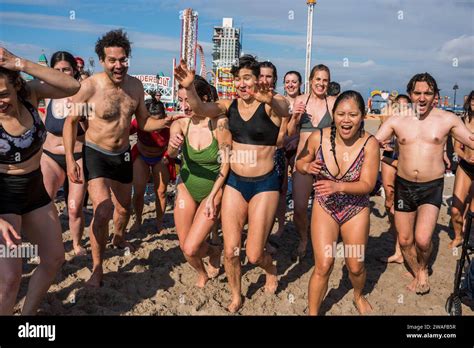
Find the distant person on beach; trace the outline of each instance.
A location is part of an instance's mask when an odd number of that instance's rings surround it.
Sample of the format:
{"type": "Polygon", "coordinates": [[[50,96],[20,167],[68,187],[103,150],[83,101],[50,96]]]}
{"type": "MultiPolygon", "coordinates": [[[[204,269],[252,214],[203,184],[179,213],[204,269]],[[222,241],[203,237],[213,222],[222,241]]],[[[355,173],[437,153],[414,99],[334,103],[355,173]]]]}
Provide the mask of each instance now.
{"type": "MultiPolygon", "coordinates": [[[[178,98],[182,110],[188,118],[181,119],[173,123],[170,130],[171,134],[168,151],[171,157],[177,157],[180,147],[182,151],[183,163],[178,180],[174,208],[174,219],[181,249],[187,261],[199,274],[195,285],[200,288],[204,287],[208,280],[217,276],[219,273],[222,248],[208,241],[211,231],[220,218],[220,212],[223,189],[230,167],[229,162],[230,148],[232,140],[228,127],[227,117],[223,116],[213,119],[198,117],[193,111],[188,102],[188,92],[181,84],[178,88],[178,98]],[[207,270],[202,260],[209,256],[209,261],[207,270]]],[[[193,84],[197,94],[203,102],[214,102],[214,97],[210,86],[205,79],[199,76],[195,76],[193,84]]]]}
{"type": "MultiPolygon", "coordinates": [[[[133,166],[133,195],[132,202],[136,219],[133,225],[130,229],[130,233],[140,230],[142,223],[142,216],[144,205],[144,197],[151,173],[153,179],[155,199],[156,223],[156,231],[161,232],[162,228],[163,218],[166,208],[167,187],[170,180],[175,180],[176,176],[175,164],[174,160],[169,157],[167,150],[170,134],[170,128],[165,128],[151,132],[147,132],[139,129],[137,118],[133,118],[130,127],[130,135],[137,133],[137,143],[132,147],[131,151],[133,166]]],[[[158,120],[165,117],[164,109],[157,100],[149,99],[144,102],[151,118],[158,120]]]]}
{"type": "MultiPolygon", "coordinates": [[[[287,72],[284,77],[284,88],[285,92],[284,94],[289,104],[290,115],[292,115],[294,103],[297,97],[301,95],[302,78],[301,74],[297,71],[292,70],[287,72]]],[[[299,135],[300,134],[296,133],[291,136],[288,135],[288,129],[287,132],[287,137],[285,141],[285,145],[286,155],[289,166],[292,172],[294,165],[299,139],[299,135]]]]}
{"type": "Polygon", "coordinates": [[[164,118],[166,116],[166,112],[164,104],[161,100],[162,95],[160,91],[158,89],[157,91],[152,93],[151,95],[152,99],[151,100],[152,104],[157,111],[158,111],[157,116],[158,114],[160,118],[164,118]]]}
{"type": "MultiPolygon", "coordinates": [[[[329,68],[322,63],[313,67],[310,74],[310,89],[309,93],[298,96],[295,101],[293,107],[293,113],[288,126],[288,132],[289,136],[299,133],[299,141],[297,151],[298,156],[310,135],[315,131],[319,132],[319,129],[330,127],[332,123],[332,110],[336,97],[326,96],[331,77],[329,68]]],[[[294,224],[300,238],[299,244],[292,256],[293,260],[302,260],[306,254],[308,241],[308,229],[309,225],[307,213],[310,198],[312,190],[313,178],[294,171],[293,178],[294,220],[294,224]]]]}
{"type": "Polygon", "coordinates": [[[345,264],[349,272],[349,277],[354,288],[354,305],[360,314],[369,314],[373,309],[362,293],[366,279],[366,273],[364,262],[370,226],[369,195],[375,187],[380,161],[380,152],[378,143],[373,136],[364,131],[365,104],[361,95],[354,91],[346,91],[339,95],[334,104],[332,126],[312,133],[298,156],[296,167],[300,174],[314,177],[315,196],[311,217],[311,238],[313,246],[315,265],[309,283],[308,298],[310,315],[317,315],[327,291],[329,278],[333,268],[337,251],[336,247],[340,234],[344,244],[345,264]]]}
{"type": "MultiPolygon", "coordinates": [[[[289,119],[287,118],[283,118],[280,127],[274,159],[274,167],[278,174],[280,182],[280,194],[278,206],[275,218],[278,223],[278,229],[272,236],[280,237],[284,230],[286,217],[286,194],[288,186],[287,184],[288,178],[287,162],[285,154],[285,140],[287,137],[287,127],[289,119]]],[[[269,61],[260,62],[260,73],[259,80],[265,82],[270,85],[276,95],[275,89],[278,78],[277,69],[274,64],[269,61]]],[[[276,252],[276,247],[280,246],[277,244],[272,245],[270,237],[266,247],[266,249],[272,254],[276,252]]]]}
{"type": "Polygon", "coordinates": [[[407,86],[407,92],[415,107],[415,113],[393,115],[383,123],[376,136],[382,145],[388,142],[393,135],[397,136],[399,148],[399,155],[395,185],[395,224],[403,257],[409,268],[414,278],[406,288],[419,294],[427,294],[430,290],[428,275],[428,263],[432,248],[432,237],[438,217],[443,195],[445,165],[443,161],[443,152],[449,133],[461,143],[472,149],[474,145],[474,136],[457,116],[433,107],[433,100],[438,89],[435,79],[429,73],[421,73],[412,77],[407,86]]]}
{"type": "Polygon", "coordinates": [[[328,86],[328,91],[327,95],[337,97],[341,92],[341,87],[339,83],[332,81],[331,81],[328,86]]]}
{"type": "MultiPolygon", "coordinates": [[[[72,105],[68,103],[67,99],[56,100],[49,98],[46,102],[46,114],[44,119],[47,135],[43,148],[43,153],[41,161],[41,167],[44,179],[45,187],[51,199],[54,199],[61,186],[63,186],[65,195],[65,201],[71,234],[73,242],[73,248],[75,255],[85,255],[86,251],[81,244],[85,223],[83,211],[83,206],[86,188],[85,183],[73,183],[68,179],[67,174],[65,150],[63,140],[63,129],[66,117],[72,105]]],[[[76,63],[77,60],[69,52],[59,51],[52,55],[50,62],[52,68],[79,80],[79,73],[76,63]]],[[[74,149],[74,158],[82,173],[82,154],[85,130],[82,121],[77,128],[77,140],[74,149]]]]}
{"type": "MultiPolygon", "coordinates": [[[[460,163],[457,168],[453,191],[453,201],[451,211],[451,220],[455,234],[454,240],[449,244],[449,248],[454,248],[462,244],[463,237],[462,233],[465,220],[465,214],[466,210],[469,205],[469,195],[471,202],[471,207],[474,203],[474,151],[468,147],[463,145],[459,142],[455,140],[454,150],[460,163]]],[[[471,91],[464,104],[464,109],[463,122],[470,131],[474,133],[474,91],[471,91]]]]}
{"type": "Polygon", "coordinates": [[[75,57],[76,64],[78,72],[78,77],[76,78],[80,81],[82,81],[86,79],[91,76],[90,75],[89,72],[84,69],[84,64],[85,66],[84,60],[80,57],[75,57]]]}
{"type": "Polygon", "coordinates": [[[143,85],[139,80],[127,74],[131,47],[126,33],[121,30],[112,30],[103,35],[97,42],[95,49],[104,70],[83,81],[79,93],[72,97],[72,104],[86,104],[93,107],[94,111],[93,115],[83,115],[83,108],[73,111],[66,120],[63,132],[68,174],[71,181],[75,183],[87,182],[89,195],[93,206],[93,217],[89,230],[89,234],[92,251],[93,271],[87,285],[93,287],[101,287],[103,276],[103,262],[108,236],[109,221],[113,216],[114,228],[114,235],[112,239],[112,246],[133,251],[134,247],[125,238],[125,231],[130,214],[133,167],[129,138],[129,134],[132,115],[136,116],[138,129],[150,132],[169,127],[173,121],[173,117],[158,119],[151,117],[145,105],[143,85]],[[82,116],[88,116],[88,128],[85,135],[85,143],[83,154],[84,179],[73,155],[76,139],[78,122],[82,116]]]}
{"type": "Polygon", "coordinates": [[[59,99],[68,97],[76,93],[80,87],[80,83],[71,76],[57,70],[34,63],[11,53],[0,46],[0,245],[3,250],[3,255],[0,259],[0,315],[12,315],[22,280],[23,263],[21,249],[25,251],[26,246],[21,244],[26,238],[31,244],[31,250],[35,250],[32,246],[37,246],[38,255],[33,254],[28,257],[39,257],[39,265],[25,278],[30,280],[21,311],[23,315],[35,315],[48,290],[55,279],[65,259],[61,227],[56,208],[44,186],[40,163],[43,144],[46,138],[46,129],[37,111],[39,99],[59,99]],[[37,78],[26,82],[21,78],[20,71],[37,78]]]}
{"type": "Polygon", "coordinates": [[[240,256],[242,244],[242,233],[246,222],[248,221],[248,228],[246,246],[246,254],[250,263],[260,266],[266,273],[265,292],[272,294],[276,292],[278,284],[277,269],[270,254],[264,248],[273,224],[279,198],[280,182],[278,175],[274,168],[274,156],[282,119],[289,116],[287,101],[282,97],[276,96],[268,83],[259,80],[260,72],[260,65],[253,56],[245,55],[239,58],[238,65],[233,66],[231,70],[239,98],[232,100],[220,100],[215,103],[204,103],[199,97],[194,88],[194,71],[188,70],[184,61],[175,69],[175,77],[186,90],[189,104],[196,115],[204,115],[212,119],[227,114],[232,141],[232,155],[230,159],[230,171],[224,191],[222,202],[222,222],[224,241],[224,264],[231,291],[231,302],[227,309],[233,313],[238,311],[242,305],[241,282],[241,263],[240,256]]]}

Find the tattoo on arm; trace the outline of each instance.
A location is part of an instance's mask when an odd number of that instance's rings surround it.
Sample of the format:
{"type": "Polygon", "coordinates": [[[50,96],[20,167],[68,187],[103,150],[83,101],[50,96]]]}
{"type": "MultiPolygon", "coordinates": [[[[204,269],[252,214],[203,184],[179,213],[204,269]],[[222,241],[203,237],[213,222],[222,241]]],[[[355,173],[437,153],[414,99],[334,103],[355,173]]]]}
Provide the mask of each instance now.
{"type": "Polygon", "coordinates": [[[228,121],[226,120],[224,121],[219,123],[218,128],[219,131],[223,131],[225,129],[229,130],[228,121]]]}

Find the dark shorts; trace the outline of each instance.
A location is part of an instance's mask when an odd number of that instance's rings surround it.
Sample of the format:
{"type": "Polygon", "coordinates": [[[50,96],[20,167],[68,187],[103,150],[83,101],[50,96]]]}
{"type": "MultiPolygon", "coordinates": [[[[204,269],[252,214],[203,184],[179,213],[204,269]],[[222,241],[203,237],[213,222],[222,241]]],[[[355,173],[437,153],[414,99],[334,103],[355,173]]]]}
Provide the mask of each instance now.
{"type": "Polygon", "coordinates": [[[384,157],[386,157],[394,160],[398,159],[398,153],[394,151],[389,151],[385,150],[382,155],[384,157]]]}
{"type": "Polygon", "coordinates": [[[44,186],[42,173],[40,168],[30,173],[20,175],[0,174],[0,214],[11,214],[22,215],[49,204],[51,200],[44,186]]]}
{"type": "Polygon", "coordinates": [[[274,160],[274,169],[277,173],[280,181],[280,193],[282,190],[283,184],[284,184],[286,165],[285,149],[284,148],[280,148],[275,151],[274,160]]]}
{"type": "Polygon", "coordinates": [[[248,202],[257,194],[263,192],[271,191],[275,191],[279,192],[280,188],[280,182],[277,171],[272,169],[272,171],[264,175],[256,177],[246,177],[240,176],[236,174],[232,171],[230,171],[226,184],[227,185],[232,187],[241,193],[244,199],[248,202]]]}
{"type": "Polygon", "coordinates": [[[463,158],[459,163],[459,167],[461,167],[470,178],[472,180],[474,180],[474,164],[470,164],[466,161],[463,158]]]}
{"type": "MultiPolygon", "coordinates": [[[[54,154],[47,150],[43,149],[43,153],[55,161],[61,168],[66,174],[67,172],[66,158],[65,155],[58,154],[54,154]]],[[[82,158],[82,153],[73,153],[75,161],[77,161],[82,158]]]]}
{"type": "Polygon", "coordinates": [[[429,182],[412,182],[402,178],[397,175],[395,181],[395,211],[406,212],[412,212],[416,211],[418,207],[424,204],[430,204],[440,208],[442,203],[442,199],[444,184],[444,178],[440,178],[429,182]]]}
{"type": "Polygon", "coordinates": [[[126,184],[132,183],[133,179],[133,165],[131,151],[129,146],[125,151],[118,153],[111,153],[105,150],[100,149],[96,145],[86,144],[83,148],[83,161],[84,175],[86,182],[96,178],[106,178],[126,184]]]}

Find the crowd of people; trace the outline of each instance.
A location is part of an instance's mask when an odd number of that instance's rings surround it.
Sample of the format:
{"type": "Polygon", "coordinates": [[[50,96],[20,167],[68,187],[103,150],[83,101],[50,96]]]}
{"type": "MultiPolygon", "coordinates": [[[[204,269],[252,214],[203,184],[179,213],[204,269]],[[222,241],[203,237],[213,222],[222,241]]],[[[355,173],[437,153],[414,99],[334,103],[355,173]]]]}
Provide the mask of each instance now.
{"type": "MultiPolygon", "coordinates": [[[[205,287],[208,281],[219,274],[222,258],[231,296],[227,310],[233,314],[242,307],[241,268],[243,244],[248,262],[263,269],[265,276],[265,292],[272,294],[278,290],[278,276],[273,255],[279,251],[286,224],[287,194],[291,182],[293,201],[293,222],[300,240],[291,258],[298,263],[312,246],[314,266],[308,285],[308,314],[317,316],[326,294],[336,255],[326,251],[341,238],[346,250],[360,250],[356,254],[349,252],[344,255],[349,277],[354,289],[354,305],[360,314],[367,314],[374,310],[364,294],[366,279],[364,259],[370,228],[370,196],[377,193],[380,173],[388,218],[396,240],[395,253],[382,262],[405,263],[412,276],[408,289],[420,295],[430,292],[428,264],[432,248],[432,238],[442,202],[447,145],[451,140],[459,166],[456,172],[451,213],[455,238],[448,247],[455,248],[462,243],[466,212],[474,209],[473,189],[474,165],[474,90],[466,99],[463,117],[436,108],[439,89],[436,80],[428,73],[415,74],[407,84],[407,95],[399,95],[387,104],[378,133],[372,134],[365,130],[366,107],[362,95],[354,90],[341,91],[340,85],[332,81],[329,67],[320,63],[311,70],[309,92],[301,94],[302,76],[295,70],[284,74],[284,96],[276,92],[277,68],[270,61],[258,62],[254,56],[245,55],[232,67],[237,99],[219,99],[213,87],[182,62],[173,71],[178,84],[179,115],[167,115],[158,93],[146,99],[142,82],[127,74],[131,47],[125,31],[113,30],[100,37],[94,47],[104,71],[88,77],[83,68],[85,62],[64,51],[53,53],[49,67],[41,66],[0,48],[0,244],[13,249],[26,240],[38,246],[40,261],[30,279],[22,314],[35,314],[65,260],[61,226],[54,200],[60,188],[64,188],[74,252],[77,258],[89,253],[82,244],[85,224],[83,208],[90,199],[93,212],[88,232],[93,263],[88,287],[103,287],[103,266],[109,235],[109,221],[113,220],[112,246],[134,252],[136,247],[128,241],[126,230],[132,210],[137,218],[129,234],[141,229],[146,187],[152,177],[156,202],[156,229],[162,228],[169,182],[176,182],[173,216],[180,247],[187,261],[197,273],[196,287],[205,287]],[[45,100],[45,115],[38,113],[38,103],[45,100]],[[19,72],[28,73],[36,79],[25,82],[19,72]],[[136,133],[137,143],[131,148],[129,137],[136,133]],[[222,245],[218,232],[222,228],[222,245]],[[177,162],[182,163],[177,174],[177,162]],[[279,227],[272,233],[275,222],[279,227]]],[[[0,315],[12,315],[22,276],[22,258],[6,257],[0,259],[0,315]]]]}

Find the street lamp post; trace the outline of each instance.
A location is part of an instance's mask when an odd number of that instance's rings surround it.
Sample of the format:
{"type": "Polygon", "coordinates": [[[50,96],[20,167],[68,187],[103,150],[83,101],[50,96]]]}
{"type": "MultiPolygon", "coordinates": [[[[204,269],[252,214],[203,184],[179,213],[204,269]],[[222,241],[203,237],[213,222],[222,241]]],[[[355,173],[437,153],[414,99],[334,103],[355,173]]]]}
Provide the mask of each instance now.
{"type": "Polygon", "coordinates": [[[456,107],[456,92],[459,88],[459,87],[456,82],[454,86],[453,85],[454,95],[454,100],[453,102],[454,106],[453,110],[455,111],[456,107]]]}
{"type": "Polygon", "coordinates": [[[305,75],[304,87],[305,93],[309,93],[309,79],[311,60],[312,47],[313,25],[313,18],[314,6],[317,2],[317,0],[307,0],[308,11],[307,28],[307,35],[306,52],[305,75]]]}

